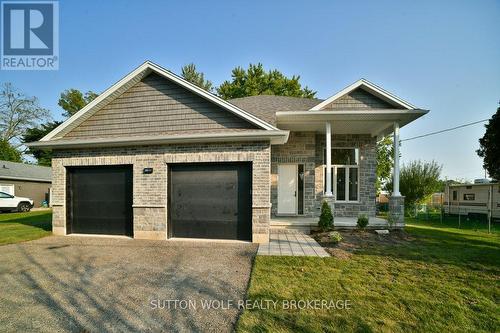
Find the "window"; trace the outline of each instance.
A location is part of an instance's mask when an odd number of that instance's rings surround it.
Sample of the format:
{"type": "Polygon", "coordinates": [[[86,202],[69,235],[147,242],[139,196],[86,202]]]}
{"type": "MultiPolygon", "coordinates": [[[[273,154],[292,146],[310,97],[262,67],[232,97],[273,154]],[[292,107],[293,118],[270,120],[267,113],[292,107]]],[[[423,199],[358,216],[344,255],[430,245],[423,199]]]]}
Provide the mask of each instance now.
{"type": "Polygon", "coordinates": [[[463,200],[466,201],[474,201],[475,199],[475,194],[471,193],[467,193],[469,194],[464,194],[463,196],[463,200]]]}
{"type": "Polygon", "coordinates": [[[0,192],[0,198],[4,198],[2,199],[8,198],[12,198],[12,196],[6,193],[2,192],[0,192]]]}
{"type": "MultiPolygon", "coordinates": [[[[358,184],[359,174],[359,149],[355,148],[332,148],[332,190],[335,196],[336,201],[359,201],[359,188],[358,184]]],[[[324,168],[325,175],[324,179],[324,189],[326,192],[326,165],[324,168]]],[[[326,151],[325,149],[324,157],[324,161],[326,161],[326,151]]]]}
{"type": "Polygon", "coordinates": [[[456,201],[458,197],[457,192],[455,189],[453,192],[453,200],[456,201]]]}
{"type": "Polygon", "coordinates": [[[305,176],[304,169],[304,165],[299,163],[298,168],[298,185],[297,192],[298,196],[297,200],[298,200],[297,214],[301,215],[304,214],[304,180],[305,176]]]}

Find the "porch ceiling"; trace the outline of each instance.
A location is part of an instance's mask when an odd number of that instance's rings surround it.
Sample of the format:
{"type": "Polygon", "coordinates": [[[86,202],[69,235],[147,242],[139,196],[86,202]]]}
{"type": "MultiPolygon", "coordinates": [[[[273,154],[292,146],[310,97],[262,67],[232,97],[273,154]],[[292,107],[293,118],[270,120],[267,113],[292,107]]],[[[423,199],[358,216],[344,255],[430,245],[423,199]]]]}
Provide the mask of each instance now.
{"type": "Polygon", "coordinates": [[[426,114],[429,110],[398,110],[390,109],[388,110],[376,110],[364,111],[360,110],[340,111],[285,111],[276,113],[277,126],[282,130],[301,131],[313,131],[321,133],[325,133],[325,122],[331,122],[332,134],[369,134],[373,136],[392,134],[394,122],[398,122],[400,127],[404,126],[426,114]]]}

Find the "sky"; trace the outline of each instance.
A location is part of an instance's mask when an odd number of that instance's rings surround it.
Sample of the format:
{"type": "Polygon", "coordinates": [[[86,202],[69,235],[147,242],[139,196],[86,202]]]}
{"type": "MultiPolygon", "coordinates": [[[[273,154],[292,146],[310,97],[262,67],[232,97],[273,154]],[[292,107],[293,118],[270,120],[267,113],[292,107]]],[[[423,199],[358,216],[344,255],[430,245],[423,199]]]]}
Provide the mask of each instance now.
{"type": "MultiPolygon", "coordinates": [[[[60,62],[58,71],[0,71],[0,82],[10,82],[25,94],[38,97],[42,106],[51,110],[54,119],[63,119],[57,103],[60,93],[69,88],[102,92],[147,59],[178,73],[183,65],[193,62],[216,85],[229,78],[233,67],[262,62],[267,69],[276,68],[288,75],[300,75],[303,84],[316,91],[319,98],[326,98],[360,78],[365,78],[417,106],[431,111],[428,115],[401,129],[401,139],[407,138],[491,117],[496,111],[500,98],[500,1],[465,0],[437,1],[290,1],[74,1],[60,0],[60,62]]],[[[479,148],[478,140],[485,132],[484,126],[480,124],[443,134],[401,143],[402,163],[418,159],[427,161],[434,160],[443,166],[442,178],[468,180],[485,177],[482,162],[474,151],[479,148]]]]}

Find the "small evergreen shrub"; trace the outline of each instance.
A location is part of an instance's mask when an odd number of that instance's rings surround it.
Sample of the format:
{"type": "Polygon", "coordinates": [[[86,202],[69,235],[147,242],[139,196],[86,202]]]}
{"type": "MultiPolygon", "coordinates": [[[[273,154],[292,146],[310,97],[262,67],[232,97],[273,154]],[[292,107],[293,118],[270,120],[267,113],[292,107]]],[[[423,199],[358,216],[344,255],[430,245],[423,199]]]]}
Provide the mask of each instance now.
{"type": "Polygon", "coordinates": [[[325,231],[329,230],[333,228],[333,223],[334,221],[331,209],[329,204],[325,201],[323,201],[321,208],[321,212],[319,220],[318,225],[321,231],[325,231]]]}
{"type": "Polygon", "coordinates": [[[340,233],[336,231],[333,231],[328,234],[328,235],[330,242],[338,243],[342,241],[343,239],[343,238],[340,233]]]}
{"type": "Polygon", "coordinates": [[[361,229],[365,229],[369,222],[368,216],[364,214],[358,216],[357,225],[358,228],[361,229]]]}

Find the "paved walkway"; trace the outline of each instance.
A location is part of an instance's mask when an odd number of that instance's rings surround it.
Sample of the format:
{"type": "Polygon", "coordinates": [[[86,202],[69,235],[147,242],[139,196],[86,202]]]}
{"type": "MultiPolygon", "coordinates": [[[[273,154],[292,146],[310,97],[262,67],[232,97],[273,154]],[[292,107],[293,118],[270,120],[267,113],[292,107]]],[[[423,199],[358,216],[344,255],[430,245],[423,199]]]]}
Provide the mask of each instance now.
{"type": "Polygon", "coordinates": [[[270,243],[260,244],[257,255],[295,256],[305,256],[328,257],[329,255],[313,238],[300,232],[294,233],[287,232],[289,233],[270,233],[270,243]]]}

